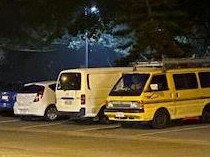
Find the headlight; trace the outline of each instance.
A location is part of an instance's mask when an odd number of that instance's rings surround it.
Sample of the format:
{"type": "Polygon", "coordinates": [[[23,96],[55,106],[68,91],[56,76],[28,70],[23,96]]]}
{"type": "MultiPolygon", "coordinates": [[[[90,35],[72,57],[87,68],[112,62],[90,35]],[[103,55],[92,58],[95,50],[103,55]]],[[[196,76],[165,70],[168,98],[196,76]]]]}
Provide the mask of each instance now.
{"type": "Polygon", "coordinates": [[[108,102],[107,104],[107,108],[113,108],[113,106],[112,102],[108,102]]]}
{"type": "Polygon", "coordinates": [[[143,104],[142,104],[139,102],[131,102],[130,107],[133,108],[140,108],[140,109],[144,108],[143,104]]]}

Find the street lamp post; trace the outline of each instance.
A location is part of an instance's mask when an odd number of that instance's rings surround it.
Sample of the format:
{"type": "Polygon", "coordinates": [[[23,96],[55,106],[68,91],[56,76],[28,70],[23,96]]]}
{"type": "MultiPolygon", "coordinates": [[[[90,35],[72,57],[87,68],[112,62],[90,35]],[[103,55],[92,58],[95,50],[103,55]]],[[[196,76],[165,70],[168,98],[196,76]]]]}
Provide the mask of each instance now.
{"type": "MultiPolygon", "coordinates": [[[[89,53],[88,55],[89,51],[89,47],[88,43],[89,45],[88,40],[88,33],[86,29],[85,36],[85,67],[88,68],[89,62],[88,64],[89,60],[89,55],[88,57],[89,53]]],[[[89,15],[88,14],[88,9],[89,8],[85,7],[85,16],[89,15]]]]}
{"type": "Polygon", "coordinates": [[[86,63],[85,67],[88,68],[89,62],[89,43],[88,34],[86,31],[85,36],[85,65],[86,63]]]}
{"type": "MultiPolygon", "coordinates": [[[[89,43],[88,32],[86,29],[85,36],[85,67],[88,68],[89,66],[89,43]]],[[[98,14],[99,12],[98,8],[96,6],[92,6],[92,7],[88,9],[88,7],[85,7],[85,16],[88,16],[88,13],[93,14],[98,14]]]]}

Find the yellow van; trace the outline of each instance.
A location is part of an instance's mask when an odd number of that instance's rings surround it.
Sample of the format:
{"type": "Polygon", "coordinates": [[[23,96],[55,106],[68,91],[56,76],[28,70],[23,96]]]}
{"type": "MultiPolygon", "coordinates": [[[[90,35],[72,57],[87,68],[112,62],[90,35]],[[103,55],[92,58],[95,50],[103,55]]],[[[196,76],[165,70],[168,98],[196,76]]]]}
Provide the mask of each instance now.
{"type": "Polygon", "coordinates": [[[164,128],[173,119],[179,119],[200,116],[205,121],[210,121],[210,67],[201,67],[200,64],[206,65],[201,59],[188,61],[183,59],[183,60],[172,62],[168,62],[171,66],[161,63],[160,66],[144,66],[138,67],[135,71],[123,74],[111,91],[107,99],[107,108],[105,112],[109,119],[115,121],[128,121],[151,122],[152,127],[157,128],[164,128]]]}
{"type": "Polygon", "coordinates": [[[68,115],[73,118],[96,117],[95,119],[102,121],[106,119],[104,115],[105,102],[109,92],[113,86],[121,76],[123,72],[132,71],[132,67],[110,67],[106,68],[86,68],[72,69],[61,71],[58,77],[56,91],[56,97],[57,101],[56,106],[60,114],[68,115]]]}

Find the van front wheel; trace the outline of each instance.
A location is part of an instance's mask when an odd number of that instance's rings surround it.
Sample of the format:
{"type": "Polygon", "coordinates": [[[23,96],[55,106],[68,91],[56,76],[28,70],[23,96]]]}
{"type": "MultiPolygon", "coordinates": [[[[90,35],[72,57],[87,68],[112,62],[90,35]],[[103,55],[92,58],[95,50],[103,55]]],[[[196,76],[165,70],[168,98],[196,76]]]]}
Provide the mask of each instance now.
{"type": "Polygon", "coordinates": [[[104,114],[104,110],[106,109],[106,105],[103,105],[97,115],[97,116],[99,123],[104,124],[109,124],[110,122],[108,117],[104,114]]]}
{"type": "Polygon", "coordinates": [[[202,114],[202,122],[207,123],[209,123],[210,121],[210,106],[208,106],[204,108],[202,114]]]}
{"type": "Polygon", "coordinates": [[[157,129],[161,129],[167,127],[168,124],[170,120],[169,112],[168,114],[167,110],[161,109],[159,109],[155,114],[152,121],[152,127],[157,129]]]}
{"type": "Polygon", "coordinates": [[[58,116],[56,107],[54,106],[51,106],[47,107],[47,108],[45,112],[44,119],[48,121],[52,121],[56,120],[58,116]]]}

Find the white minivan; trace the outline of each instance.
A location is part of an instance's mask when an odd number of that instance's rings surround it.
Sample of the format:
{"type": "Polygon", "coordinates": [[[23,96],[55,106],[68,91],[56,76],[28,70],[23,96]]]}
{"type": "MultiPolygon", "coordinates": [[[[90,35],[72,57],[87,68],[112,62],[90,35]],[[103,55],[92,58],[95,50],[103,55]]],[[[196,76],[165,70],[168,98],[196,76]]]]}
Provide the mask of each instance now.
{"type": "Polygon", "coordinates": [[[86,68],[72,69],[61,71],[58,77],[56,91],[56,99],[57,101],[56,106],[59,113],[71,116],[73,118],[95,117],[96,120],[102,121],[106,120],[106,116],[104,115],[105,103],[108,94],[113,86],[116,82],[121,76],[123,72],[133,71],[131,67],[110,67],[106,68],[86,68]]]}
{"type": "Polygon", "coordinates": [[[56,119],[57,117],[57,110],[55,105],[56,101],[55,90],[56,85],[56,81],[44,81],[42,82],[38,82],[25,84],[23,88],[17,94],[16,101],[13,108],[14,112],[14,114],[19,116],[23,119],[29,119],[29,117],[34,116],[38,116],[43,117],[46,119],[44,120],[52,121],[56,119]]]}

